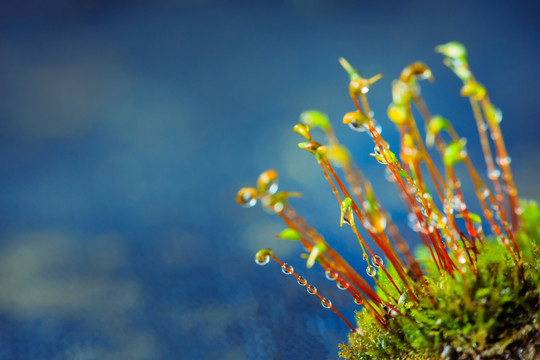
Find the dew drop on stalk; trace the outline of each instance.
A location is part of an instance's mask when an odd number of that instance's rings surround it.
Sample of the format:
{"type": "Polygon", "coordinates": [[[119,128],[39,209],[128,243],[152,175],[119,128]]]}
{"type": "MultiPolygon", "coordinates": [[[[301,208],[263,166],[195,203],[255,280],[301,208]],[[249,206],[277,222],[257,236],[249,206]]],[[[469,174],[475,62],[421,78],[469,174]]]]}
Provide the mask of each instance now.
{"type": "Polygon", "coordinates": [[[343,280],[338,280],[336,284],[338,289],[343,290],[345,290],[349,288],[349,283],[343,280]]]}
{"type": "Polygon", "coordinates": [[[306,287],[308,293],[311,294],[316,294],[317,292],[317,291],[316,287],[310,284],[309,283],[306,287]]]}
{"type": "Polygon", "coordinates": [[[305,278],[301,276],[299,276],[297,280],[297,283],[301,286],[306,286],[307,284],[307,282],[305,278]]]}
{"type": "Polygon", "coordinates": [[[500,158],[498,156],[497,159],[497,163],[501,166],[505,166],[510,164],[511,162],[511,158],[508,156],[500,158]]]}
{"type": "Polygon", "coordinates": [[[383,262],[382,258],[378,255],[374,255],[372,258],[372,263],[374,267],[379,268],[382,266],[383,266],[383,262]]]}
{"type": "Polygon", "coordinates": [[[484,187],[480,189],[480,191],[482,199],[484,199],[488,197],[489,197],[490,193],[489,189],[485,187],[484,187]]]}
{"type": "Polygon", "coordinates": [[[321,305],[325,308],[331,308],[332,304],[330,300],[326,298],[323,298],[321,301],[321,305]]]}
{"type": "Polygon", "coordinates": [[[384,171],[384,176],[386,180],[392,183],[394,183],[396,180],[393,173],[391,171],[387,166],[384,171]]]}
{"type": "Polygon", "coordinates": [[[267,256],[261,256],[255,255],[255,263],[262,266],[268,264],[270,260],[270,256],[266,255],[267,256]]]}
{"type": "Polygon", "coordinates": [[[413,231],[418,232],[421,230],[421,226],[417,217],[416,214],[412,213],[409,213],[408,216],[408,225],[413,231]]]}
{"type": "Polygon", "coordinates": [[[336,280],[338,276],[336,272],[330,270],[326,270],[325,273],[326,278],[331,281],[336,280]]]}
{"type": "Polygon", "coordinates": [[[359,298],[358,297],[354,297],[354,300],[355,304],[359,305],[363,305],[363,301],[359,298]]]}
{"type": "Polygon", "coordinates": [[[488,173],[488,178],[492,180],[495,180],[500,177],[500,170],[496,169],[494,169],[488,173]]]}
{"type": "Polygon", "coordinates": [[[351,130],[358,132],[363,132],[367,131],[367,129],[366,125],[354,122],[350,122],[348,125],[351,130]]]}
{"type": "Polygon", "coordinates": [[[282,265],[282,272],[287,275],[291,275],[294,270],[292,266],[286,263],[282,265]]]}
{"type": "Polygon", "coordinates": [[[368,276],[373,277],[375,276],[377,272],[376,268],[372,267],[373,266],[369,266],[366,268],[366,272],[368,276]]]}

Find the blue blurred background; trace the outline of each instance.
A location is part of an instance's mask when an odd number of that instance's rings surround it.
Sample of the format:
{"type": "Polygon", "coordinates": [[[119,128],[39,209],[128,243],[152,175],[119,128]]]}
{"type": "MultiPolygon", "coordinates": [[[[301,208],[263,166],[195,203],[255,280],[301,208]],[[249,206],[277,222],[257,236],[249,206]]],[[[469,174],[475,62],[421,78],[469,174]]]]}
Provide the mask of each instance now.
{"type": "Polygon", "coordinates": [[[255,266],[252,255],[262,247],[271,247],[327,296],[352,322],[354,305],[349,296],[324,279],[321,269],[306,270],[299,245],[272,238],[283,227],[278,218],[257,209],[243,210],[233,200],[240,186],[253,186],[259,173],[269,167],[279,171],[281,188],[305,193],[291,203],[353,264],[359,261],[358,245],[349,230],[338,228],[339,209],[312,156],[295,147],[300,138],[290,130],[303,109],[322,109],[334,120],[338,135],[348,146],[413,245],[417,236],[407,229],[404,210],[392,185],[383,180],[383,168],[368,156],[373,146],[368,136],[351,132],[339,123],[343,114],[354,109],[347,93],[348,78],[336,60],[343,55],[367,77],[384,72],[384,78],[372,88],[369,99],[389,144],[397,148],[397,134],[384,113],[391,99],[390,83],[408,63],[421,59],[432,68],[437,82],[421,84],[430,109],[452,120],[459,133],[469,139],[469,153],[483,169],[475,130],[467,100],[459,97],[460,82],[433,51],[435,45],[452,40],[462,41],[469,49],[471,67],[505,115],[502,123],[520,196],[539,199],[538,170],[540,102],[538,3],[532,2],[480,1],[447,1],[376,2],[345,0],[217,1],[206,0],[108,1],[35,0],[0,4],[0,359],[336,359],[338,343],[346,340],[347,326],[281,272],[275,262],[265,267],[255,266]]]}

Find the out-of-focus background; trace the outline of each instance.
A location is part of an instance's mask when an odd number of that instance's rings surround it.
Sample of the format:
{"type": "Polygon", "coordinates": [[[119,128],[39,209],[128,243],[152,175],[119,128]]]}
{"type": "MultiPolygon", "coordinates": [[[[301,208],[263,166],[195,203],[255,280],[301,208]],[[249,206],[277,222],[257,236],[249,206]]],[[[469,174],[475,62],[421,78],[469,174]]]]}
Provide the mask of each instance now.
{"type": "Polygon", "coordinates": [[[0,4],[0,359],[312,359],[337,358],[337,344],[345,340],[348,328],[273,263],[261,268],[252,261],[255,251],[268,246],[305,276],[352,321],[355,303],[324,278],[321,269],[306,270],[299,245],[272,238],[283,227],[278,218],[257,209],[238,208],[233,199],[239,187],[254,185],[259,172],[271,167],[279,171],[281,188],[305,193],[291,202],[352,264],[360,264],[357,243],[349,229],[339,229],[339,209],[312,156],[295,146],[301,139],[291,131],[301,111],[312,108],[323,110],[333,119],[339,137],[347,144],[412,245],[418,237],[406,227],[406,215],[393,186],[384,180],[383,168],[368,155],[373,146],[368,135],[354,133],[339,123],[344,113],[354,109],[347,93],[348,78],[336,60],[343,55],[367,77],[380,73],[385,76],[369,93],[372,107],[390,146],[397,147],[397,133],[385,114],[391,98],[390,84],[407,64],[420,59],[431,67],[437,82],[421,84],[430,109],[452,120],[459,133],[468,138],[469,153],[483,170],[476,132],[467,100],[459,96],[460,83],[432,49],[438,44],[457,39],[469,48],[471,68],[504,113],[503,127],[520,196],[539,199],[538,177],[540,100],[538,3],[532,2],[482,1],[431,1],[387,2],[342,0],[220,1],[98,1],[7,1],[0,4]]]}

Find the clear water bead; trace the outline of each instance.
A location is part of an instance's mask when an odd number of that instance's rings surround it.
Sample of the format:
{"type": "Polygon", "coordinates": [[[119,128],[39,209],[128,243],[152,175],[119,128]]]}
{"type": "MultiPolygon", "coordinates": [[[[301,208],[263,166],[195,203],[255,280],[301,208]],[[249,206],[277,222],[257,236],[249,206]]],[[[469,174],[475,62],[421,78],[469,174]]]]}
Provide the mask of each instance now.
{"type": "Polygon", "coordinates": [[[500,170],[498,169],[494,169],[488,173],[488,178],[491,180],[495,180],[500,177],[500,170]]]}
{"type": "Polygon", "coordinates": [[[394,183],[396,180],[393,173],[391,171],[387,166],[384,171],[384,175],[385,179],[389,182],[394,183]]]}
{"type": "Polygon", "coordinates": [[[297,280],[297,283],[301,286],[306,286],[307,284],[307,282],[305,278],[301,276],[299,276],[297,280]]]}
{"type": "Polygon", "coordinates": [[[286,263],[282,265],[282,272],[287,275],[291,275],[294,270],[292,266],[286,263]]]}
{"type": "Polygon", "coordinates": [[[348,125],[351,130],[358,132],[363,132],[367,131],[367,127],[363,124],[356,123],[354,122],[350,122],[348,125]]]}
{"type": "Polygon", "coordinates": [[[330,300],[326,298],[323,298],[321,301],[321,305],[325,308],[331,308],[332,304],[330,300]]]}
{"type": "Polygon", "coordinates": [[[373,277],[375,276],[377,272],[376,268],[372,267],[373,266],[369,266],[366,268],[366,272],[368,276],[373,277]]]}
{"type": "Polygon", "coordinates": [[[257,256],[256,254],[255,259],[255,263],[262,266],[268,264],[270,260],[270,257],[268,256],[257,256]]]}
{"type": "Polygon", "coordinates": [[[363,302],[360,298],[354,297],[354,300],[355,304],[359,305],[363,305],[363,302]]]}
{"type": "Polygon", "coordinates": [[[415,213],[409,213],[408,216],[408,225],[413,231],[418,232],[421,230],[421,226],[417,217],[415,213]]]}
{"type": "Polygon", "coordinates": [[[507,157],[497,158],[497,163],[501,166],[505,166],[510,164],[511,162],[511,158],[509,156],[505,156],[507,157]]]}
{"type": "Polygon", "coordinates": [[[372,258],[372,263],[374,267],[379,268],[382,266],[383,266],[383,261],[381,257],[377,255],[374,255],[372,258]]]}
{"type": "Polygon", "coordinates": [[[306,287],[308,293],[311,294],[316,294],[317,292],[317,291],[316,287],[310,284],[309,283],[306,287]]]}
{"type": "Polygon", "coordinates": [[[328,280],[332,281],[336,280],[338,276],[336,272],[328,270],[326,272],[325,270],[325,275],[328,280]]]}
{"type": "Polygon", "coordinates": [[[337,288],[341,290],[345,290],[349,288],[350,286],[351,285],[347,282],[343,280],[338,280],[336,284],[337,288]]]}

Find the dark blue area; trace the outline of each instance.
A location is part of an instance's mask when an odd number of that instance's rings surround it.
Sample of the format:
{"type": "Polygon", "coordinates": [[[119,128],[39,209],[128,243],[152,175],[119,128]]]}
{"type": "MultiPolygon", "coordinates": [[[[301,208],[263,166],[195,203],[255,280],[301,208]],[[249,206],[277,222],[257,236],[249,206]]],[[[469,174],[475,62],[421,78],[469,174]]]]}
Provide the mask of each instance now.
{"type": "Polygon", "coordinates": [[[538,198],[537,174],[540,75],[537,64],[540,55],[538,5],[533,2],[476,1],[430,2],[378,2],[313,0],[251,1],[55,1],[1,2],[0,13],[0,359],[328,359],[337,357],[337,343],[345,341],[348,328],[290,277],[284,277],[276,263],[260,268],[253,263],[254,252],[268,246],[310,281],[352,321],[355,305],[349,296],[324,279],[321,269],[306,270],[300,247],[272,238],[284,225],[258,209],[242,210],[233,199],[240,186],[253,186],[259,173],[270,167],[279,171],[281,188],[302,191],[304,196],[291,202],[353,265],[362,259],[355,237],[345,228],[338,228],[339,208],[312,158],[295,147],[299,139],[291,130],[301,111],[315,107],[330,114],[339,137],[347,144],[412,247],[419,237],[407,229],[405,212],[392,185],[383,180],[383,169],[368,155],[373,146],[369,138],[340,126],[340,118],[354,107],[347,95],[347,77],[336,60],[343,55],[367,77],[382,72],[385,77],[370,90],[370,100],[386,140],[397,149],[399,136],[384,114],[391,99],[390,84],[407,64],[420,59],[432,68],[437,82],[421,86],[430,109],[452,120],[458,132],[469,139],[470,156],[483,168],[475,127],[467,101],[459,96],[460,82],[433,51],[435,45],[456,39],[467,45],[472,69],[505,115],[502,125],[521,197],[538,198]]]}

